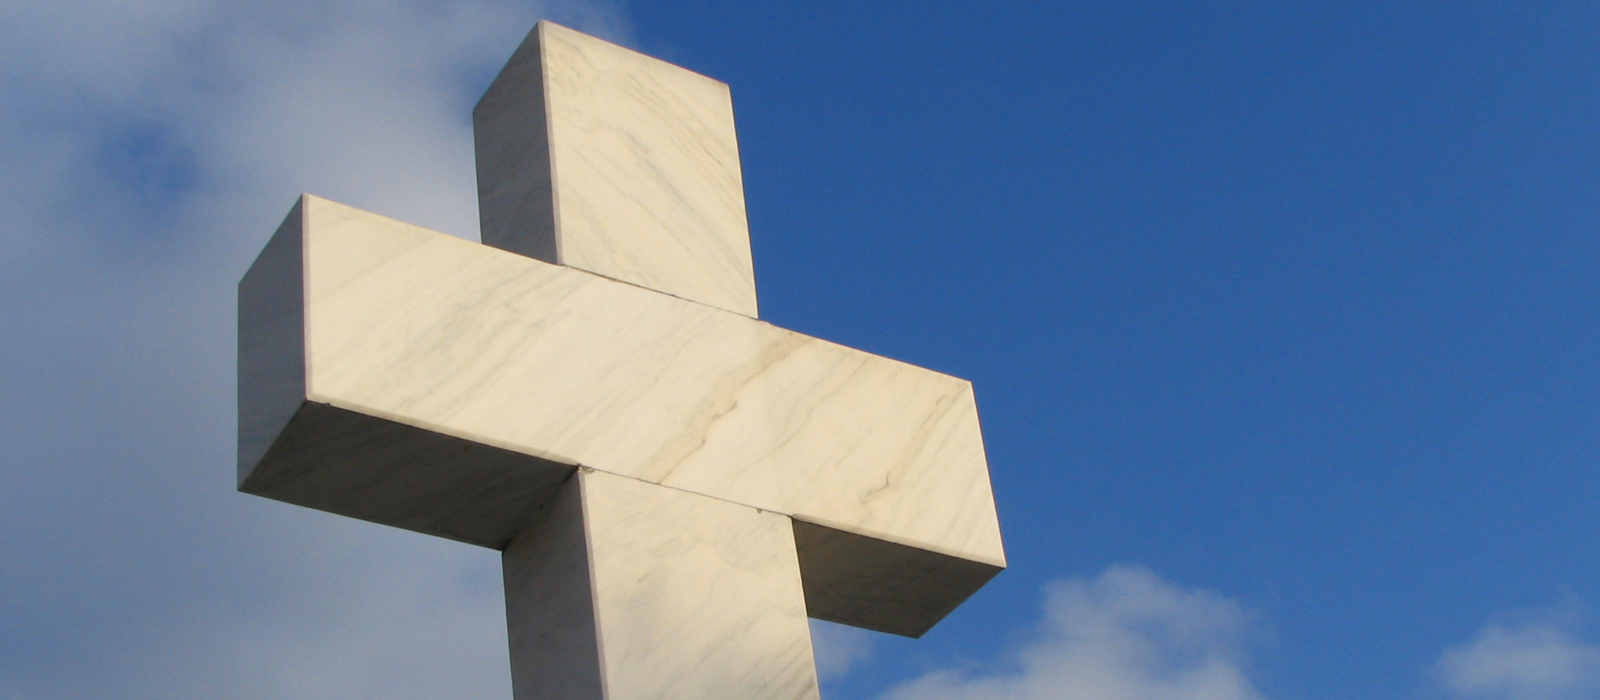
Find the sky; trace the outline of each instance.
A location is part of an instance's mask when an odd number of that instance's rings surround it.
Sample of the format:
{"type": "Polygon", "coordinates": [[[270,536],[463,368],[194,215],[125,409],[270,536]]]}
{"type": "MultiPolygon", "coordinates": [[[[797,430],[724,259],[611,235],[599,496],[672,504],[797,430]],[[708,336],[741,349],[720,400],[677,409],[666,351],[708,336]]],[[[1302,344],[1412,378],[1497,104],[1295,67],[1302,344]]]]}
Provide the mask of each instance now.
{"type": "Polygon", "coordinates": [[[0,0],[0,700],[508,698],[510,691],[497,554],[234,492],[235,283],[302,191],[473,240],[478,236],[469,110],[534,21],[546,17],[728,82],[734,98],[762,317],[780,326],[972,380],[1011,567],[920,640],[814,624],[824,697],[833,700],[1592,700],[1600,698],[1600,370],[1600,5],[1578,2],[953,2],[514,0],[0,0]]]}

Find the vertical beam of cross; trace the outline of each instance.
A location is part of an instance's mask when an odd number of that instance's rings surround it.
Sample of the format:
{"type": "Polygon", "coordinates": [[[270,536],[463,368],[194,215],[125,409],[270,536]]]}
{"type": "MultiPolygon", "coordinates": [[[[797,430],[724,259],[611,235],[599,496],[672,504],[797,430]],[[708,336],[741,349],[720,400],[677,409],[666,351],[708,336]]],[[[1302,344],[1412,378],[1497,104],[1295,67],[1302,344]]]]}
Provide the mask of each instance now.
{"type": "Polygon", "coordinates": [[[520,46],[474,110],[482,240],[486,244],[753,317],[758,311],[730,92],[721,82],[546,22],[539,25],[520,46]]]}
{"type": "Polygon", "coordinates": [[[240,489],[249,493],[502,550],[515,697],[519,699],[817,698],[807,616],[918,637],[1005,567],[970,383],[759,322],[728,87],[719,82],[548,23],[541,23],[515,54],[474,112],[484,247],[305,195],[240,283],[240,489]]]}
{"type": "Polygon", "coordinates": [[[517,698],[816,698],[817,687],[798,563],[789,519],[779,514],[601,472],[582,471],[560,491],[503,553],[514,687],[517,698]]]}

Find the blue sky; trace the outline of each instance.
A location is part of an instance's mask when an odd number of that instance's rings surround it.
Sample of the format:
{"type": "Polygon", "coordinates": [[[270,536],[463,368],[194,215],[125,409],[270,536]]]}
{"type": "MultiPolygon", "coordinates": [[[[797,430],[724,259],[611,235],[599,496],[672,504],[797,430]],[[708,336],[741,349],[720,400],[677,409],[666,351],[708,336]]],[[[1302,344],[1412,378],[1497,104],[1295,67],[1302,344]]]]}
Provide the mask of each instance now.
{"type": "Polygon", "coordinates": [[[0,1],[0,503],[0,700],[76,698],[338,698],[509,697],[495,554],[233,493],[233,284],[302,190],[471,239],[476,236],[469,108],[538,17],[604,36],[727,82],[733,88],[763,318],[783,326],[973,380],[1012,568],[920,641],[818,626],[825,696],[833,700],[1245,700],[1404,699],[1575,700],[1600,698],[1599,373],[1593,360],[1600,336],[1600,7],[1589,3],[1382,2],[1265,3],[627,2],[600,0],[268,0],[0,1]]]}

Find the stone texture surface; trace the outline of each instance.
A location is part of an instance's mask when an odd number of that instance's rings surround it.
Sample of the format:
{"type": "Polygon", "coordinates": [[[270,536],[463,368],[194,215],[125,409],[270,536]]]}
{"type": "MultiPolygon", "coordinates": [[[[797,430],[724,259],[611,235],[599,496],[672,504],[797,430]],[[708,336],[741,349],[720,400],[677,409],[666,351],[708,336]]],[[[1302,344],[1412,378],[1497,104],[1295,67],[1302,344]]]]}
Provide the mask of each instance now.
{"type": "Polygon", "coordinates": [[[307,398],[315,401],[546,459],[626,475],[886,539],[999,565],[1004,562],[971,388],[962,380],[794,333],[746,317],[474,244],[316,198],[305,198],[307,398]]]}
{"type": "MultiPolygon", "coordinates": [[[[793,333],[747,317],[454,238],[307,195],[299,205],[302,268],[262,267],[300,275],[305,297],[301,326],[304,343],[273,341],[251,351],[252,363],[276,367],[303,361],[305,394],[291,408],[315,404],[526,457],[523,462],[501,458],[504,480],[535,491],[577,464],[791,516],[837,530],[942,555],[924,561],[966,570],[962,560],[997,569],[1005,565],[971,388],[965,381],[793,333]],[[268,350],[288,354],[287,359],[257,357],[268,350]]],[[[419,506],[388,496],[395,509],[360,503],[376,486],[431,473],[440,483],[414,483],[426,493],[463,493],[465,481],[444,491],[450,470],[434,462],[407,470],[385,466],[394,478],[368,478],[366,491],[297,467],[289,472],[304,484],[346,485],[337,511],[418,530],[419,506]]],[[[505,508],[481,510],[442,496],[436,518],[450,518],[455,538],[493,545],[514,535],[514,514],[505,508]],[[467,523],[478,511],[493,522],[467,523]]],[[[926,607],[907,603],[895,609],[925,615],[893,624],[835,614],[833,619],[881,629],[923,630],[988,579],[953,573],[949,580],[969,584],[926,607]]],[[[908,589],[887,579],[859,575],[830,586],[839,600],[908,589]]],[[[343,469],[345,482],[361,478],[354,446],[324,469],[343,469]]],[[[273,453],[264,475],[304,462],[290,446],[273,453]]],[[[281,477],[244,484],[255,492],[287,493],[281,477]]],[[[240,415],[282,415],[284,406],[260,407],[246,399],[240,415]]],[[[282,402],[284,394],[245,386],[240,396],[282,402]]],[[[320,446],[321,454],[341,453],[338,446],[320,446]]]]}
{"type": "Polygon", "coordinates": [[[562,264],[753,317],[758,313],[731,99],[725,83],[544,21],[525,40],[474,111],[483,243],[554,263],[562,264]]]}
{"type": "Polygon", "coordinates": [[[558,494],[537,511],[503,554],[513,693],[518,700],[566,700],[603,697],[612,700],[702,700],[706,698],[760,698],[774,700],[815,700],[819,696],[797,560],[788,517],[584,468],[566,482],[558,494]]]}
{"type": "Polygon", "coordinates": [[[1002,566],[906,545],[794,519],[793,528],[798,551],[807,611],[811,617],[904,636],[920,637],[1002,570],[1002,566]]]}
{"type": "Polygon", "coordinates": [[[305,402],[267,455],[240,485],[240,491],[364,520],[496,549],[506,547],[526,512],[549,497],[574,467],[316,402],[305,402]]]}
{"type": "Polygon", "coordinates": [[[541,22],[475,109],[484,243],[476,244],[304,195],[239,285],[239,482],[245,492],[502,550],[516,698],[763,698],[814,700],[818,694],[806,615],[903,635],[920,636],[1005,566],[972,387],[963,380],[808,337],[758,321],[731,109],[726,85],[570,30],[541,22]]]}
{"type": "Polygon", "coordinates": [[[594,582],[580,480],[570,477],[556,495],[530,516],[502,556],[514,700],[582,700],[609,697],[604,692],[599,633],[595,613],[594,582]]]}
{"type": "Polygon", "coordinates": [[[577,477],[582,492],[607,697],[613,700],[744,698],[799,700],[819,697],[791,522],[781,515],[615,475],[584,470],[577,477]]]}
{"type": "Polygon", "coordinates": [[[305,377],[303,207],[298,201],[239,283],[238,296],[238,357],[237,380],[238,423],[238,479],[241,484],[265,455],[306,399],[305,377]]]}
{"type": "Polygon", "coordinates": [[[296,205],[240,284],[239,409],[239,490],[317,509],[497,549],[506,546],[527,510],[548,497],[574,467],[308,399],[305,288],[306,219],[327,202],[307,197],[296,205]]]}

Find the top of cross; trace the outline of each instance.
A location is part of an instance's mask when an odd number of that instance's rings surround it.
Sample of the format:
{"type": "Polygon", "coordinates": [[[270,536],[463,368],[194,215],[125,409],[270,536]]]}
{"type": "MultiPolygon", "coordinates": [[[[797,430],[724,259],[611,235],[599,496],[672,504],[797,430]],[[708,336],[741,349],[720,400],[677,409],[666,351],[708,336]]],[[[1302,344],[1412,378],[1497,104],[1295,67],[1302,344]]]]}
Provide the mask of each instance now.
{"type": "Polygon", "coordinates": [[[757,303],[731,98],[727,84],[548,22],[540,22],[513,56],[474,110],[482,239],[485,244],[595,273],[755,318],[757,303]]]}

